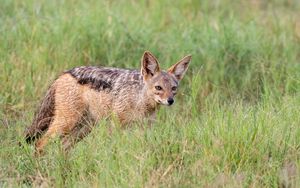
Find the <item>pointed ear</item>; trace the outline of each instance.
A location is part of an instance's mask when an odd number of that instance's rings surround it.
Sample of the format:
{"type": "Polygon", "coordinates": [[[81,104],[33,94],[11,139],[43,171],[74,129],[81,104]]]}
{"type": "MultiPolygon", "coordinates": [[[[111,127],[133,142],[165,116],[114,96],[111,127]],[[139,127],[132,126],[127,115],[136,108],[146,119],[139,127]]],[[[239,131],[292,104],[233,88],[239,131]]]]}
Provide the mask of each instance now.
{"type": "Polygon", "coordinates": [[[155,74],[160,71],[160,69],[159,64],[157,60],[149,51],[145,51],[143,55],[141,65],[141,74],[142,74],[144,79],[146,80],[150,78],[155,74]]]}
{"type": "Polygon", "coordinates": [[[189,56],[186,56],[174,65],[168,69],[168,72],[172,74],[176,77],[177,80],[181,80],[183,77],[185,73],[188,68],[192,56],[191,55],[187,55],[189,56]]]}

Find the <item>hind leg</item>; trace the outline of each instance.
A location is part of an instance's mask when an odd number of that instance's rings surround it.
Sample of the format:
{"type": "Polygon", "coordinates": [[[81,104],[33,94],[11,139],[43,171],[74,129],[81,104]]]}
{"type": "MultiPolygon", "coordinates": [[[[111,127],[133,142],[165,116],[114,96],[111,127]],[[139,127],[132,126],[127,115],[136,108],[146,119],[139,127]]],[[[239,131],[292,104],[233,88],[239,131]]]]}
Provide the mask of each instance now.
{"type": "Polygon", "coordinates": [[[37,141],[36,146],[36,152],[41,153],[44,147],[48,142],[50,138],[57,136],[62,136],[66,134],[69,134],[71,130],[75,127],[76,123],[80,120],[86,107],[82,99],[82,89],[80,85],[78,85],[77,80],[72,77],[72,76],[68,74],[64,74],[57,79],[53,85],[55,88],[55,93],[54,97],[55,101],[54,106],[54,114],[53,119],[48,128],[45,134],[37,141]]]}
{"type": "Polygon", "coordinates": [[[81,119],[72,130],[69,135],[64,135],[63,139],[62,141],[64,150],[67,151],[78,142],[88,135],[91,131],[94,126],[95,126],[96,122],[89,113],[87,110],[82,117],[81,118],[81,119]]]}
{"type": "Polygon", "coordinates": [[[63,141],[62,139],[63,147],[64,151],[69,151],[74,145],[85,137],[91,132],[94,125],[92,124],[82,124],[84,125],[76,126],[69,135],[64,136],[63,141]]]}
{"type": "Polygon", "coordinates": [[[69,115],[68,117],[64,116],[56,116],[53,121],[50,125],[48,130],[47,131],[36,143],[36,152],[37,154],[41,154],[45,145],[50,141],[48,140],[57,136],[63,136],[69,134],[79,120],[80,119],[80,115],[78,114],[72,113],[74,114],[67,114],[69,115]]]}

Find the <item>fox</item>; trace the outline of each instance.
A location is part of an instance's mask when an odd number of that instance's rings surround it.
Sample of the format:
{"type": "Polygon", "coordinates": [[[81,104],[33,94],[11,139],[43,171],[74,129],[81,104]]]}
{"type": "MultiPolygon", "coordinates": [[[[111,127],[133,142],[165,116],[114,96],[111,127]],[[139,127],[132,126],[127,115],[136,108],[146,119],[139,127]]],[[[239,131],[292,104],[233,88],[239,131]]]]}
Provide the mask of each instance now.
{"type": "Polygon", "coordinates": [[[187,55],[175,64],[165,71],[161,69],[157,59],[150,51],[145,51],[141,59],[141,70],[134,70],[96,66],[80,66],[63,72],[49,87],[44,98],[43,98],[31,124],[25,131],[25,139],[27,143],[35,142],[35,151],[37,155],[42,154],[45,147],[50,140],[57,136],[61,138],[64,150],[69,150],[76,143],[89,134],[94,126],[101,120],[116,117],[121,126],[125,126],[131,123],[145,118],[151,120],[155,119],[155,113],[161,105],[171,106],[174,102],[174,98],[178,90],[179,83],[187,71],[192,55],[187,55]]]}

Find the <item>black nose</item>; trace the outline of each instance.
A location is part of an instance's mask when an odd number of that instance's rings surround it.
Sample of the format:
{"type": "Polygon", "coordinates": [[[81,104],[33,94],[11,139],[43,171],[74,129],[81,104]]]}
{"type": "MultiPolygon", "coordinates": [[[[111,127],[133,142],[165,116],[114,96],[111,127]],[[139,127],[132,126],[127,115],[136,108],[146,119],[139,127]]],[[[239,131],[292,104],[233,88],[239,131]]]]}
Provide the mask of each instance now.
{"type": "Polygon", "coordinates": [[[172,105],[174,103],[174,99],[172,98],[168,98],[167,101],[169,105],[172,105]]]}

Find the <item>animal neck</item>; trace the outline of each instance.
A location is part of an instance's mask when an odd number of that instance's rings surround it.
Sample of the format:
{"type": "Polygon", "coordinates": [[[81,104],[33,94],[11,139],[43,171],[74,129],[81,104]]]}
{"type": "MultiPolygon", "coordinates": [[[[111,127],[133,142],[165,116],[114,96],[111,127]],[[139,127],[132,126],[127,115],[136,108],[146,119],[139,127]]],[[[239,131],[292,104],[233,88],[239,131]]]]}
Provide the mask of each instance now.
{"type": "Polygon", "coordinates": [[[138,99],[138,103],[137,105],[139,106],[140,110],[146,113],[150,113],[156,110],[159,106],[159,104],[152,98],[154,97],[149,96],[148,92],[147,92],[148,90],[146,86],[144,86],[140,94],[139,101],[138,99]]]}

